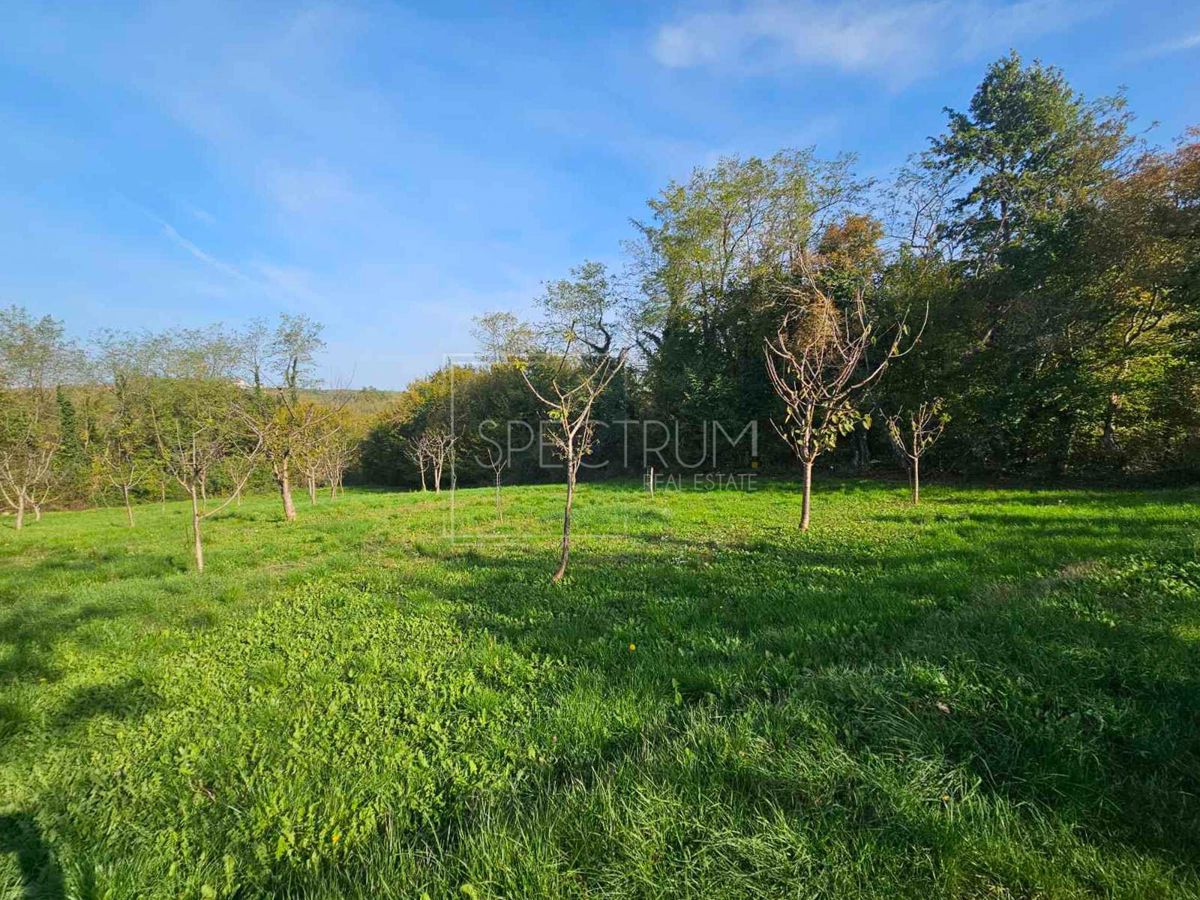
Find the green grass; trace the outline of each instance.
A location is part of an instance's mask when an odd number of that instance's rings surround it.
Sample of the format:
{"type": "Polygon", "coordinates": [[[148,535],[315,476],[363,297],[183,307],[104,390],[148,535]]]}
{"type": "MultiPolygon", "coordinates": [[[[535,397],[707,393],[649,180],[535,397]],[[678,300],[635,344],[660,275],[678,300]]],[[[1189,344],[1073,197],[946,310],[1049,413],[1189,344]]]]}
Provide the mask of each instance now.
{"type": "Polygon", "coordinates": [[[551,587],[561,488],[507,488],[501,525],[489,490],[458,491],[451,536],[448,496],[354,492],[283,523],[272,498],[256,498],[209,521],[207,573],[190,573],[183,505],[139,508],[137,529],[124,528],[120,510],[51,514],[21,533],[0,529],[0,882],[5,896],[151,897],[822,896],[868,897],[1198,896],[1200,876],[1200,491],[1018,491],[930,486],[915,510],[899,485],[819,484],[811,535],[797,534],[800,495],[790,483],[760,484],[754,492],[641,492],[636,485],[586,485],[579,495],[576,548],[567,582],[551,587]]]}

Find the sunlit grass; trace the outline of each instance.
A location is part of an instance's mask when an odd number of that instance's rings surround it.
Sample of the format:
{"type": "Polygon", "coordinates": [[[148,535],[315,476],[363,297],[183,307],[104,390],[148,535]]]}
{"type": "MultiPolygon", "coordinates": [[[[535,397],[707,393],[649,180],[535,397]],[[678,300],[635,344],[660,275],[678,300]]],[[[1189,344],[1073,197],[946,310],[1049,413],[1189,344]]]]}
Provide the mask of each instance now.
{"type": "Polygon", "coordinates": [[[273,497],[254,497],[209,521],[205,575],[191,573],[183,504],[142,506],[131,531],[119,509],[53,514],[22,532],[0,532],[0,884],[39,896],[486,896],[490,895],[1193,896],[1200,890],[1200,492],[1007,491],[929,486],[921,508],[910,507],[901,486],[855,482],[819,484],[810,535],[796,533],[800,495],[791,483],[760,483],[755,492],[641,491],[636,484],[585,485],[578,500],[576,545],[567,582],[550,586],[563,491],[555,486],[504,489],[500,516],[489,489],[427,495],[353,491],[284,523],[273,497]]]}

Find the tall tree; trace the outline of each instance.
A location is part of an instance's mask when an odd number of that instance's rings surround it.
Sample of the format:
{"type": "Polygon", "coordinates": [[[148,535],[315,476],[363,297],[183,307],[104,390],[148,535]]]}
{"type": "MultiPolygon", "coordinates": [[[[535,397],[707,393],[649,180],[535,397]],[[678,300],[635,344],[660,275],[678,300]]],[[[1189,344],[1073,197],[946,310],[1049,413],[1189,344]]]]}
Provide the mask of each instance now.
{"type": "Polygon", "coordinates": [[[242,341],[242,365],[253,373],[252,399],[245,407],[246,420],[257,437],[256,443],[269,467],[279,492],[285,519],[289,523],[297,517],[292,493],[293,479],[299,463],[317,440],[322,426],[336,412],[333,406],[322,406],[301,397],[300,390],[315,383],[316,356],[324,344],[320,336],[323,327],[305,316],[294,316],[283,314],[264,348],[265,332],[261,323],[254,325],[242,341]]]}
{"type": "Polygon", "coordinates": [[[619,303],[612,280],[605,264],[593,261],[587,261],[571,269],[569,278],[548,282],[540,301],[544,317],[544,328],[552,342],[560,341],[562,335],[569,332],[594,353],[603,355],[609,352],[613,342],[619,303]]]}
{"type": "Polygon", "coordinates": [[[511,312],[503,311],[495,311],[478,316],[473,319],[472,334],[480,348],[481,354],[488,363],[495,364],[525,357],[535,348],[536,336],[534,328],[511,312]]]}
{"type": "Polygon", "coordinates": [[[967,113],[947,108],[948,131],[933,141],[925,163],[940,175],[963,179],[964,192],[955,203],[956,220],[950,225],[979,260],[992,264],[1005,248],[1033,237],[1046,223],[1055,221],[1089,198],[1114,175],[1116,165],[1131,144],[1124,99],[1120,96],[1088,101],[1072,89],[1059,69],[1035,61],[1027,66],[1015,51],[991,64],[973,96],[967,113]]]}
{"type": "Polygon", "coordinates": [[[325,345],[321,335],[324,326],[303,315],[281,314],[269,346],[269,362],[281,385],[288,393],[292,402],[296,402],[300,388],[315,386],[316,357],[325,345]]]}

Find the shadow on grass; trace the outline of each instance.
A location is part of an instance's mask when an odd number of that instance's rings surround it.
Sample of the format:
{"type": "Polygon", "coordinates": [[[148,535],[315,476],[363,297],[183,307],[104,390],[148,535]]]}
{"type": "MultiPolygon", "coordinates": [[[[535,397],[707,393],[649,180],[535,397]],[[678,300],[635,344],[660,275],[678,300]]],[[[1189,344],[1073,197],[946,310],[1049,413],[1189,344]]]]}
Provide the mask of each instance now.
{"type": "Polygon", "coordinates": [[[20,874],[21,896],[29,899],[54,900],[65,897],[62,872],[42,837],[34,818],[26,813],[0,815],[0,854],[14,853],[20,874]]]}
{"type": "Polygon", "coordinates": [[[99,715],[123,719],[144,714],[156,704],[156,696],[152,689],[140,679],[131,678],[114,684],[90,685],[75,692],[57,715],[55,725],[60,728],[70,727],[80,722],[99,715]]]}
{"type": "Polygon", "coordinates": [[[69,597],[40,598],[54,611],[40,610],[34,615],[25,604],[0,618],[0,645],[8,651],[0,661],[0,683],[36,679],[50,681],[59,677],[59,672],[50,661],[57,643],[67,638],[74,632],[96,621],[118,619],[123,612],[114,605],[87,604],[71,606],[69,597]],[[56,602],[62,605],[58,610],[53,607],[56,602]]]}

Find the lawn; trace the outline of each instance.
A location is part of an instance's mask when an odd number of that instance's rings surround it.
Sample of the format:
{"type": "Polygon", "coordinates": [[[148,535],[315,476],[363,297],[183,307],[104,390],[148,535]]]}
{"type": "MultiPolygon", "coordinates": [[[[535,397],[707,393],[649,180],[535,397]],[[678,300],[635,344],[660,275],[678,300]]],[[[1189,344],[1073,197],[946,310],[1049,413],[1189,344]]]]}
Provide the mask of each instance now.
{"type": "Polygon", "coordinates": [[[0,522],[0,880],[5,896],[159,897],[818,896],[1198,896],[1200,884],[1200,491],[995,490],[930,485],[919,509],[906,503],[904,487],[873,482],[819,483],[811,534],[797,533],[800,493],[783,481],[741,491],[661,491],[652,498],[633,484],[584,485],[577,501],[577,542],[567,582],[551,587],[561,487],[506,488],[502,523],[488,489],[440,496],[359,491],[309,507],[289,526],[272,498],[253,498],[209,520],[206,574],[190,573],[184,505],[139,507],[132,531],[118,509],[51,514],[19,534],[0,522]]]}

